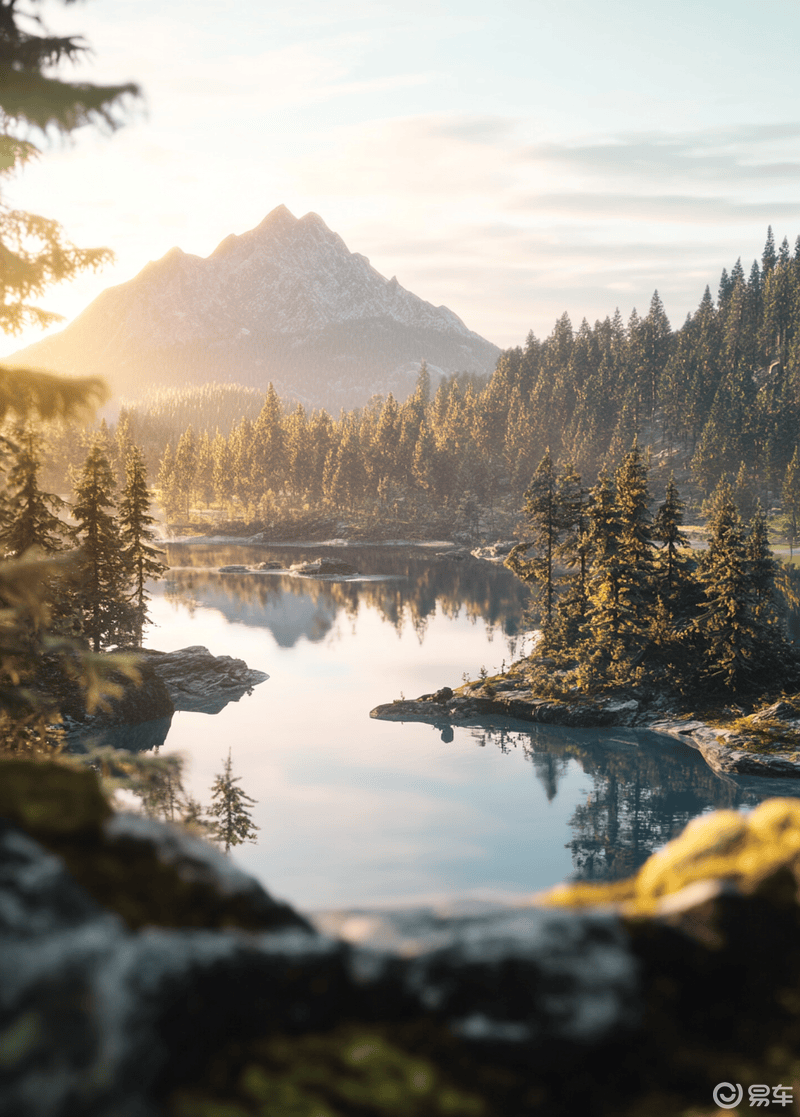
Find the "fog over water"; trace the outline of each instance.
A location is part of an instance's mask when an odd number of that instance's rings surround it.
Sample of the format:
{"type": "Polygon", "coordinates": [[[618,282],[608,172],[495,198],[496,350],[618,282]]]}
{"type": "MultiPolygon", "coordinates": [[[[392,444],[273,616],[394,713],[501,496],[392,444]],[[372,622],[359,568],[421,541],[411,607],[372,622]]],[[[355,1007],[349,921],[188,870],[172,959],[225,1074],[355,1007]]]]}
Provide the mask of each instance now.
{"type": "Polygon", "coordinates": [[[176,713],[163,752],[180,751],[188,758],[186,788],[204,803],[229,747],[240,785],[253,799],[259,842],[236,847],[233,857],[274,893],[305,909],[464,898],[508,899],[540,890],[569,877],[619,877],[629,873],[694,816],[717,807],[748,807],[771,795],[800,794],[793,781],[717,778],[696,751],[671,739],[640,731],[558,729],[517,722],[455,727],[370,720],[369,709],[402,695],[409,698],[509,664],[530,646],[521,621],[527,591],[508,571],[470,558],[460,562],[436,556],[436,548],[264,548],[171,545],[167,580],[152,587],[153,619],[146,645],[167,651],[199,643],[218,655],[238,656],[271,677],[218,714],[176,713]],[[354,565],[363,577],[331,581],[276,572],[221,575],[218,566],[236,563],[255,565],[270,557],[285,564],[334,552],[354,565]]]}

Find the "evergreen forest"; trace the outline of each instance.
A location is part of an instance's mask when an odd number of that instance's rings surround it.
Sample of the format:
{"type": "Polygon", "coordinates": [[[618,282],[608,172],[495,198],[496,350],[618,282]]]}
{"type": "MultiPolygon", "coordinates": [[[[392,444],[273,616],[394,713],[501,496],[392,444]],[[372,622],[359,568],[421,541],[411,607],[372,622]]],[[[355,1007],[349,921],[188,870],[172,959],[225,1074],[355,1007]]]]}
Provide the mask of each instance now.
{"type": "Polygon", "coordinates": [[[523,538],[510,552],[505,564],[533,588],[541,635],[532,663],[534,692],[567,696],[610,688],[642,687],[649,692],[710,697],[759,695],[800,683],[800,659],[784,633],[778,606],[778,583],[790,580],[772,556],[764,511],[757,505],[748,523],[743,522],[730,483],[722,478],[708,501],[707,547],[692,550],[682,530],[684,504],[671,477],[662,502],[654,509],[649,490],[647,462],[635,441],[613,474],[602,468],[593,487],[587,490],[572,467],[557,471],[549,454],[544,455],[525,494],[523,538]]]}
{"type": "MultiPolygon", "coordinates": [[[[464,373],[433,384],[423,361],[415,390],[405,401],[377,396],[363,406],[335,417],[280,400],[270,384],[265,397],[230,384],[176,392],[122,410],[114,437],[142,445],[168,519],[187,523],[195,510],[213,509],[225,517],[274,526],[282,517],[310,512],[366,516],[371,525],[435,522],[442,528],[493,528],[495,513],[516,510],[542,456],[548,451],[556,467],[568,463],[584,477],[594,477],[602,466],[614,471],[636,437],[652,451],[654,487],[663,495],[671,471],[680,479],[686,500],[697,509],[723,479],[730,482],[747,516],[759,498],[769,515],[783,514],[782,532],[794,543],[800,520],[800,465],[797,454],[800,425],[800,236],[792,253],[786,237],[777,249],[770,227],[761,259],[746,272],[740,260],[722,272],[715,299],[707,286],[696,310],[677,331],[672,329],[657,291],[644,317],[634,310],[626,324],[619,312],[591,326],[585,319],[576,330],[565,313],[544,341],[529,333],[524,346],[505,350],[489,380],[464,373]]],[[[50,457],[57,472],[77,453],[79,434],[62,431],[53,437],[50,457]]]]}

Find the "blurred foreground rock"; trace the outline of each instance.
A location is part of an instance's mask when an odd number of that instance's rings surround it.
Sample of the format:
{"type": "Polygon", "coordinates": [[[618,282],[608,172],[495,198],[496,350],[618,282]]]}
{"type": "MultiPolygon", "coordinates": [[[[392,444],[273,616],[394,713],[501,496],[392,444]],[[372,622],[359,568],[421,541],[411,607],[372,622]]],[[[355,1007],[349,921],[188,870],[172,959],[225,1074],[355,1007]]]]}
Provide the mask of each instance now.
{"type": "Polygon", "coordinates": [[[769,800],[747,818],[725,811],[699,819],[625,883],[564,886],[528,907],[326,913],[312,925],[200,840],[160,823],[110,812],[91,770],[6,760],[0,768],[0,1114],[33,1117],[142,1117],[150,1114],[300,1117],[426,1117],[430,1115],[652,1115],[714,1112],[710,1092],[718,1082],[792,1084],[800,1038],[800,910],[796,896],[800,856],[800,804],[793,800],[769,800]]]}

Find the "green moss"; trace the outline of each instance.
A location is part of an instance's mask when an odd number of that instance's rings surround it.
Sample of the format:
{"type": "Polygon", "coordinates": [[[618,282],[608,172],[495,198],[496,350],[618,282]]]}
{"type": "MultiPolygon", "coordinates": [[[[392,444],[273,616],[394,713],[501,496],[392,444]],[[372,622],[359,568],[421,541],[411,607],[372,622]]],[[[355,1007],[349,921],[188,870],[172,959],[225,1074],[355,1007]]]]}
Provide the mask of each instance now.
{"type": "Polygon", "coordinates": [[[69,764],[65,761],[42,763],[30,760],[4,759],[0,760],[0,815],[36,835],[55,837],[77,837],[96,833],[112,812],[101,790],[95,773],[89,769],[69,764]]]}
{"type": "Polygon", "coordinates": [[[219,928],[234,927],[257,931],[287,926],[306,926],[305,921],[283,904],[257,911],[246,896],[223,896],[210,884],[184,879],[176,867],[161,860],[155,847],[150,841],[127,838],[110,839],[103,831],[103,823],[113,814],[93,770],[63,762],[38,762],[30,760],[1,760],[0,765],[0,817],[8,818],[48,849],[60,856],[76,881],[103,907],[120,915],[132,929],[147,925],[219,928]]]}
{"type": "Polygon", "coordinates": [[[412,1052],[378,1026],[342,1025],[330,1033],[297,1037],[273,1036],[258,1042],[244,1068],[232,1082],[224,1102],[199,1090],[179,1091],[172,1097],[172,1117],[226,1117],[240,1112],[261,1117],[486,1117],[489,1111],[482,1097],[453,1083],[429,1056],[412,1052]],[[243,1107],[238,1111],[220,1108],[231,1103],[243,1107]]]}

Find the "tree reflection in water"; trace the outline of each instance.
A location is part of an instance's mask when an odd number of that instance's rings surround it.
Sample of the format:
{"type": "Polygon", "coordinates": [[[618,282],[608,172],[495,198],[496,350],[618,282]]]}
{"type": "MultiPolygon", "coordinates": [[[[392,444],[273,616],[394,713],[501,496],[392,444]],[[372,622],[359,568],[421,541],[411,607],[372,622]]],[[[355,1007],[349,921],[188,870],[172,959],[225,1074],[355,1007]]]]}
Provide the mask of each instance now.
{"type": "MultiPolygon", "coordinates": [[[[469,558],[457,563],[418,548],[363,547],[251,548],[239,546],[170,545],[168,559],[172,568],[166,588],[167,596],[189,608],[193,602],[218,610],[230,621],[270,630],[280,648],[293,648],[300,639],[323,641],[342,617],[355,620],[362,603],[401,635],[409,626],[424,643],[428,621],[438,612],[451,619],[463,611],[472,621],[503,633],[512,657],[521,653],[522,619],[528,596],[526,587],[503,568],[469,558]],[[220,574],[217,567],[237,563],[255,567],[267,558],[276,558],[285,565],[333,554],[347,559],[364,576],[350,581],[307,578],[278,572],[220,574]]],[[[485,723],[468,730],[477,743],[509,752],[521,748],[544,789],[547,801],[553,802],[571,765],[577,763],[591,780],[591,789],[568,818],[573,837],[568,843],[576,879],[613,879],[627,876],[698,814],[717,808],[746,808],[774,795],[800,795],[796,781],[718,777],[707,766],[701,755],[681,742],[644,732],[572,730],[521,723],[491,728],[485,723]]],[[[444,722],[434,727],[445,745],[454,742],[453,727],[444,722]]],[[[364,705],[374,704],[375,695],[364,696],[364,705]]],[[[475,672],[479,664],[463,664],[475,672]]]]}
{"type": "Polygon", "coordinates": [[[371,547],[329,548],[270,548],[269,555],[288,565],[335,554],[353,564],[364,577],[351,580],[326,580],[272,572],[240,574],[219,574],[218,567],[235,563],[256,566],[268,556],[263,548],[173,544],[167,547],[170,568],[165,590],[167,597],[191,609],[197,603],[217,609],[230,621],[269,628],[281,646],[292,646],[302,635],[313,641],[322,640],[331,630],[340,614],[353,619],[363,602],[400,634],[410,623],[422,643],[429,619],[438,612],[453,618],[463,609],[469,619],[500,630],[508,637],[522,635],[521,617],[529,599],[529,590],[505,568],[470,558],[458,563],[410,548],[371,547]]]}
{"type": "Polygon", "coordinates": [[[635,872],[654,851],[680,832],[691,819],[712,809],[749,808],[769,797],[779,795],[800,797],[800,788],[791,780],[718,776],[709,769],[699,752],[678,741],[644,731],[620,730],[593,731],[531,726],[523,729],[473,728],[470,732],[479,745],[493,744],[505,752],[521,747],[544,788],[548,801],[553,801],[572,760],[592,779],[592,790],[568,820],[574,836],[566,847],[571,849],[575,880],[618,880],[635,872]]]}

